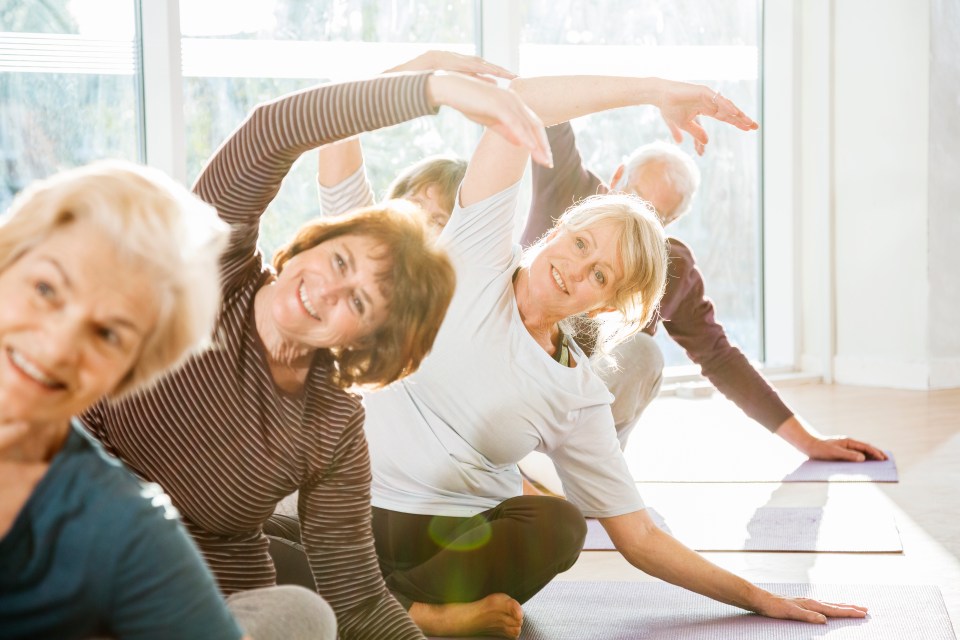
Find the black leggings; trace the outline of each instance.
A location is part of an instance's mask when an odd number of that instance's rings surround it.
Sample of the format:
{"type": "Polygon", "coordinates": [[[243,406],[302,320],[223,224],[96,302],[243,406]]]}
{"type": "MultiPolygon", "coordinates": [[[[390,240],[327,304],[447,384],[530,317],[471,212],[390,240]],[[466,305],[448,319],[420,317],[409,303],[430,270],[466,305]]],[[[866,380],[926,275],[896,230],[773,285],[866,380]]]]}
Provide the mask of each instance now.
{"type": "MultiPolygon", "coordinates": [[[[580,555],[586,532],[586,523],[578,509],[563,499],[539,496],[521,496],[506,500],[498,506],[469,518],[418,515],[373,508],[373,530],[380,567],[388,587],[407,610],[415,602],[436,604],[475,601],[493,593],[505,593],[522,603],[532,597],[556,575],[570,568],[580,555]]],[[[292,556],[290,542],[299,543],[299,528],[294,518],[274,515],[264,528],[265,533],[280,540],[270,540],[280,585],[288,581],[310,587],[304,578],[309,576],[305,555],[292,556]]]]}

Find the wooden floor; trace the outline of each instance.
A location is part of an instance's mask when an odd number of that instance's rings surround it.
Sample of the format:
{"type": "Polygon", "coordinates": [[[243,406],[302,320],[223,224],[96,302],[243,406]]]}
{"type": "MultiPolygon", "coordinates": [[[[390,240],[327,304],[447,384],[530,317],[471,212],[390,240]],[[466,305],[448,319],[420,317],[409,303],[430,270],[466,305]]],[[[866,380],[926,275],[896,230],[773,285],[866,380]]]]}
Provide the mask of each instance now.
{"type": "MultiPolygon", "coordinates": [[[[848,434],[894,452],[900,476],[900,483],[666,484],[640,483],[640,492],[649,501],[666,499],[692,505],[719,498],[764,504],[803,506],[841,505],[851,509],[886,509],[894,514],[904,547],[903,554],[786,553],[708,553],[704,555],[717,564],[755,582],[806,582],[824,584],[934,584],[941,588],[956,634],[960,639],[960,390],[919,392],[811,384],[781,388],[782,394],[793,409],[825,434],[848,434]]],[[[682,414],[687,419],[691,413],[724,429],[749,420],[720,395],[704,399],[660,398],[648,409],[628,446],[644,446],[645,430],[665,429],[682,414]]],[[[576,565],[557,579],[570,580],[652,580],[613,552],[584,552],[576,565]]],[[[732,438],[727,452],[716,452],[733,458],[755,453],[741,450],[732,438]]]]}

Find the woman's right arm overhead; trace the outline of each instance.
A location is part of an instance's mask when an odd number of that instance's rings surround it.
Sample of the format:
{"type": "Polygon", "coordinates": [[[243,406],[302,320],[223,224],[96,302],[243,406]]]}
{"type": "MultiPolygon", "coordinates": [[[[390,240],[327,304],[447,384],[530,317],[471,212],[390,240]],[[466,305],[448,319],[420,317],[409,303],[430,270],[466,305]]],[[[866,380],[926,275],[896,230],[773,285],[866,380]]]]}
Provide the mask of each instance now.
{"type": "Polygon", "coordinates": [[[260,216],[275,196],[283,179],[296,159],[307,150],[366,131],[370,131],[436,112],[437,102],[430,100],[430,73],[387,76],[362,81],[323,85],[290,94],[256,107],[244,122],[219,148],[203,170],[193,190],[207,202],[216,207],[221,217],[230,223],[249,223],[260,216]]]}

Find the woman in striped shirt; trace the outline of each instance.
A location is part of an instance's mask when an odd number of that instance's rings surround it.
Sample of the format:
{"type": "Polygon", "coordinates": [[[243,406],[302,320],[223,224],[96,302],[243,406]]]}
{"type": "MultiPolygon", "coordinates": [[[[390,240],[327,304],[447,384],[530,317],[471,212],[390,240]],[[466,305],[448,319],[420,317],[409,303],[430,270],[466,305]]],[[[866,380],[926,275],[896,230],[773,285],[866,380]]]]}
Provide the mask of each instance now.
{"type": "Polygon", "coordinates": [[[357,397],[343,389],[352,383],[379,387],[415,370],[431,345],[453,291],[454,274],[446,257],[431,246],[422,226],[390,205],[366,209],[339,219],[310,222],[275,257],[273,269],[265,265],[257,246],[259,220],[295,160],[305,151],[345,137],[432,113],[445,104],[527,146],[541,162],[550,162],[541,123],[513,93],[457,74],[413,73],[311,88],[259,106],[216,152],[194,185],[194,192],[212,205],[231,228],[231,240],[221,264],[223,302],[213,346],[151,389],[116,403],[101,403],[83,416],[93,434],[145,479],[157,482],[169,493],[225,594],[275,584],[275,572],[261,527],[281,499],[299,489],[298,508],[304,544],[318,591],[335,610],[341,638],[423,638],[421,633],[386,589],[377,564],[370,524],[370,466],[363,430],[364,412],[357,397]]]}

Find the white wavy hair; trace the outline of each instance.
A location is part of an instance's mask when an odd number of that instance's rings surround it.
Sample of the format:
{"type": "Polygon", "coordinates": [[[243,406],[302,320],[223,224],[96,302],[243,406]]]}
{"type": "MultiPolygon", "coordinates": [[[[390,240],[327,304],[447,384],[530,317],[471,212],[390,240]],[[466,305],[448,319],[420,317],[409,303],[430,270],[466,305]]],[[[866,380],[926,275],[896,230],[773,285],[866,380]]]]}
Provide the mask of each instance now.
{"type": "Polygon", "coordinates": [[[7,212],[0,216],[0,271],[4,270],[26,252],[60,228],[76,224],[93,225],[118,248],[122,263],[116,265],[154,290],[160,307],[154,329],[144,340],[138,359],[110,397],[117,397],[147,385],[162,373],[205,345],[209,339],[220,304],[219,259],[227,238],[227,225],[220,220],[215,210],[172,179],[158,170],[123,161],[100,161],[80,168],[68,170],[31,184],[16,197],[7,212]]]}

